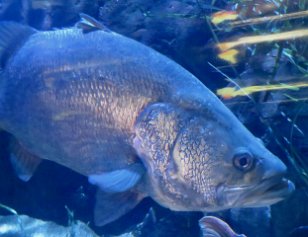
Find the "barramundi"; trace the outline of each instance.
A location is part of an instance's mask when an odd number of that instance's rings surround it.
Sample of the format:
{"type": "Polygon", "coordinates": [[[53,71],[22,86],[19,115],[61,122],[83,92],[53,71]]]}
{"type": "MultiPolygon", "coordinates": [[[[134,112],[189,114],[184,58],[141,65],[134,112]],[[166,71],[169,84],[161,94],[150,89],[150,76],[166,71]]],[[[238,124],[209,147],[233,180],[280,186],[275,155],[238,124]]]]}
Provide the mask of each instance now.
{"type": "Polygon", "coordinates": [[[150,197],[163,206],[176,211],[216,211],[237,207],[255,207],[273,204],[287,197],[294,189],[293,183],[285,178],[286,168],[282,161],[268,150],[257,137],[251,134],[212,92],[208,89],[194,76],[178,64],[148,47],[108,29],[103,25],[87,15],[81,15],[81,20],[74,27],[43,32],[14,22],[0,22],[0,61],[1,65],[0,86],[0,128],[11,134],[10,158],[17,174],[24,181],[28,181],[42,160],[50,160],[88,177],[90,183],[98,186],[94,216],[97,225],[104,225],[115,220],[132,209],[145,197],[150,197]]]}

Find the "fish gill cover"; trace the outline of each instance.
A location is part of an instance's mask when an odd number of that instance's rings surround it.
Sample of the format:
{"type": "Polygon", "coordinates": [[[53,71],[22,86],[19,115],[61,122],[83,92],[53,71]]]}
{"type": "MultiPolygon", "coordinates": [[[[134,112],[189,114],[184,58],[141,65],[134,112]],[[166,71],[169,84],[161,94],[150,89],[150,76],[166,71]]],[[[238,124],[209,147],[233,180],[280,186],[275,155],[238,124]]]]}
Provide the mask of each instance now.
{"type": "MultiPolygon", "coordinates": [[[[83,1],[8,0],[1,2],[0,19],[4,21],[14,21],[29,25],[39,30],[49,30],[73,26],[79,19],[79,13],[84,12],[99,20],[111,30],[139,41],[170,57],[194,74],[209,88],[216,93],[235,114],[256,136],[261,138],[267,147],[287,165],[290,177],[296,184],[297,190],[288,200],[268,208],[254,209],[234,209],[216,214],[228,222],[239,233],[243,233],[249,236],[291,236],[295,227],[308,225],[307,206],[308,166],[307,115],[308,53],[307,44],[308,4],[306,0],[286,1],[259,0],[249,1],[150,1],[135,0],[83,1]]],[[[20,213],[66,225],[67,219],[66,205],[75,213],[75,218],[90,223],[91,227],[101,234],[120,234],[126,231],[131,232],[136,236],[199,236],[198,219],[202,218],[200,213],[176,213],[163,208],[149,199],[144,200],[138,207],[118,221],[102,228],[94,227],[92,216],[95,188],[87,183],[87,179],[72,171],[47,161],[43,162],[29,182],[24,183],[15,177],[9,159],[9,137],[4,131],[1,138],[1,202],[15,209],[20,213]],[[137,227],[151,206],[155,211],[155,220],[143,228],[137,227]]]]}

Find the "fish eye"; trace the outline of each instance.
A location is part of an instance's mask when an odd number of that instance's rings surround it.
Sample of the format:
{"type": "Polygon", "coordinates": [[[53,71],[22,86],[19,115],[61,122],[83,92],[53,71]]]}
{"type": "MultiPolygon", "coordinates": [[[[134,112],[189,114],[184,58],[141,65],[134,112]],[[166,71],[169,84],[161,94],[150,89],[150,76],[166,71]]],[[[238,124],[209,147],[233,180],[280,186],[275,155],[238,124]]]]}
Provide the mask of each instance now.
{"type": "Polygon", "coordinates": [[[248,152],[242,152],[234,155],[233,160],[233,165],[238,169],[242,171],[248,171],[252,169],[254,164],[254,159],[252,155],[248,152]]]}

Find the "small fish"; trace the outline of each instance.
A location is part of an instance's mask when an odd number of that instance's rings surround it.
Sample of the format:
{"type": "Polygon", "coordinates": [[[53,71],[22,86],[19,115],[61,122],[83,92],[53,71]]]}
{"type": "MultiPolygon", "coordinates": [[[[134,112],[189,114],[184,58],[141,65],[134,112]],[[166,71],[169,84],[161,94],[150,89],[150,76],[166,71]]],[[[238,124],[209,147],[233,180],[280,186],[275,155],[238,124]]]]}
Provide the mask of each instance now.
{"type": "Polygon", "coordinates": [[[248,96],[253,93],[268,91],[283,90],[299,90],[299,89],[304,87],[308,87],[308,83],[302,82],[296,82],[298,83],[283,84],[279,84],[273,85],[275,84],[263,85],[259,85],[244,87],[239,88],[233,87],[227,87],[219,89],[218,89],[216,93],[220,96],[225,99],[230,99],[239,96],[248,96]]]}
{"type": "Polygon", "coordinates": [[[101,226],[110,223],[134,208],[143,198],[150,197],[163,206],[176,211],[217,211],[235,207],[250,207],[270,205],[286,198],[294,189],[293,183],[285,178],[286,166],[246,129],[223,103],[193,75],[171,60],[146,46],[109,30],[90,16],[81,15],[82,20],[72,28],[43,32],[37,31],[27,26],[11,22],[0,22],[0,128],[11,134],[10,157],[17,176],[26,181],[30,179],[42,160],[49,160],[71,169],[87,177],[90,183],[98,187],[94,215],[96,224],[101,226]]]}
{"type": "Polygon", "coordinates": [[[219,54],[218,55],[219,58],[228,62],[232,64],[234,64],[238,62],[238,59],[237,58],[239,54],[239,51],[235,49],[230,49],[232,50],[228,50],[219,54]]]}
{"type": "Polygon", "coordinates": [[[239,17],[238,13],[234,11],[220,11],[211,15],[211,21],[214,25],[218,25],[226,21],[230,21],[235,20],[239,17]]]}
{"type": "Polygon", "coordinates": [[[206,216],[199,220],[199,225],[202,231],[203,237],[246,237],[246,235],[242,234],[236,234],[228,224],[222,220],[216,217],[212,216],[206,216]]]}

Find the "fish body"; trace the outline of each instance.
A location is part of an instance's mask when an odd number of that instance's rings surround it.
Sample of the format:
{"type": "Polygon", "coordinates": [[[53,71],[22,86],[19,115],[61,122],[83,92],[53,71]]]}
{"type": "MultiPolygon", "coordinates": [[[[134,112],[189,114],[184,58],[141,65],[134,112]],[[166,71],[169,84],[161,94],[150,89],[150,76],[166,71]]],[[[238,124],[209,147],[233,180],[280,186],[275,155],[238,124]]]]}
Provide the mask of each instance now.
{"type": "Polygon", "coordinates": [[[162,205],[173,210],[184,211],[213,211],[236,207],[269,205],[281,200],[290,194],[294,189],[292,182],[283,178],[286,171],[285,165],[264,147],[262,143],[251,134],[221,102],[218,98],[195,77],[176,63],[146,46],[106,29],[103,25],[86,15],[82,15],[82,20],[74,28],[44,32],[38,32],[28,27],[4,21],[0,26],[0,58],[2,69],[0,84],[0,127],[12,134],[11,159],[17,173],[22,180],[28,180],[42,159],[50,160],[67,167],[89,178],[89,182],[99,187],[95,212],[96,224],[101,225],[109,223],[133,208],[142,198],[149,196],[162,205]]]}
{"type": "MultiPolygon", "coordinates": [[[[194,103],[200,104],[205,87],[190,74],[173,62],[144,46],[114,33],[98,31],[86,35],[80,30],[73,28],[64,30],[37,33],[31,36],[20,50],[18,55],[11,59],[2,75],[5,91],[3,99],[4,103],[2,110],[4,113],[5,129],[14,135],[28,150],[42,158],[55,161],[87,176],[91,174],[108,171],[126,166],[129,161],[135,162],[134,158],[136,154],[133,147],[134,125],[138,116],[148,105],[161,102],[168,103],[185,103],[185,97],[190,94],[197,99],[194,103]],[[117,162],[123,162],[123,166],[118,166],[117,162]],[[178,80],[174,78],[184,78],[178,80]],[[40,146],[36,144],[45,144],[40,146]]],[[[212,100],[219,101],[208,91],[212,100]]]]}

